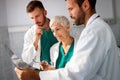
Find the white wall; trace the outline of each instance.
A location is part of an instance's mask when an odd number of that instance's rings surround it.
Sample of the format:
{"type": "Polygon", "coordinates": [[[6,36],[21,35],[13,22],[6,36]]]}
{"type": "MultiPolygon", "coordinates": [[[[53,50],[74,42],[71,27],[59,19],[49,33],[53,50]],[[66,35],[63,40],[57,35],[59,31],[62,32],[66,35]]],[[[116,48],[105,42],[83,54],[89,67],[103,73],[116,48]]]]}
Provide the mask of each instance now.
{"type": "Polygon", "coordinates": [[[115,18],[115,24],[111,25],[111,27],[113,31],[117,41],[117,43],[120,47],[120,7],[119,9],[120,5],[119,2],[120,4],[120,0],[113,0],[114,2],[114,6],[115,10],[114,8],[115,18]]]}
{"type": "Polygon", "coordinates": [[[15,73],[13,69],[13,66],[11,60],[9,56],[9,52],[5,49],[4,43],[5,44],[9,45],[9,38],[8,34],[7,21],[6,5],[6,0],[0,0],[0,80],[17,80],[17,78],[15,78],[15,73]]]}
{"type": "Polygon", "coordinates": [[[31,21],[27,15],[26,11],[26,7],[27,3],[31,0],[21,0],[23,1],[19,0],[6,0],[7,12],[7,22],[9,27],[16,27],[14,26],[24,25],[31,24],[31,21]]]}
{"type": "Polygon", "coordinates": [[[5,0],[0,0],[0,27],[1,27],[7,26],[7,19],[6,8],[5,4],[6,6],[5,2],[6,4],[5,0]]]}
{"type": "Polygon", "coordinates": [[[101,17],[105,19],[103,20],[105,20],[109,23],[111,24],[114,23],[114,6],[113,8],[114,3],[112,2],[115,0],[97,0],[96,9],[97,13],[100,14],[101,17]]]}
{"type": "Polygon", "coordinates": [[[113,11],[115,11],[115,15],[117,16],[114,17],[119,18],[120,18],[120,0],[113,0],[115,1],[114,4],[115,2],[114,8],[115,6],[115,10],[113,11]]]}
{"type": "Polygon", "coordinates": [[[9,45],[8,38],[9,40],[8,36],[7,27],[0,27],[0,80],[17,80],[17,76],[16,78],[14,70],[11,59],[10,58],[9,53],[6,49],[4,45],[6,44],[9,45]]]}
{"type": "MultiPolygon", "coordinates": [[[[6,0],[7,10],[7,16],[8,26],[12,27],[14,26],[27,25],[32,24],[32,23],[28,16],[26,12],[26,6],[30,0],[21,0],[23,1],[19,0],[15,0],[9,1],[11,0],[6,0]]],[[[64,15],[68,17],[70,19],[68,15],[65,3],[65,0],[41,0],[44,5],[44,6],[48,12],[48,15],[46,15],[50,18],[51,18],[56,15],[64,15]]],[[[97,10],[102,17],[110,19],[114,18],[113,6],[112,1],[113,0],[98,0],[97,3],[98,3],[97,6],[97,10]],[[109,7],[106,7],[107,6],[109,7]]]]}

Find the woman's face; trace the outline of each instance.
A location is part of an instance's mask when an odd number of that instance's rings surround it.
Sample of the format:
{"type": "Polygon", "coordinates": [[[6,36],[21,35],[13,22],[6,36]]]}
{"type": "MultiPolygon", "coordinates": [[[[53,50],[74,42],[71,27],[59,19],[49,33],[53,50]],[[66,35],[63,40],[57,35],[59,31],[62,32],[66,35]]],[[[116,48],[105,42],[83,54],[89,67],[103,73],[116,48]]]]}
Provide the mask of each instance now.
{"type": "Polygon", "coordinates": [[[66,38],[66,37],[71,36],[69,34],[69,30],[68,26],[63,26],[59,23],[54,23],[51,28],[51,30],[52,30],[54,35],[57,39],[59,42],[64,42],[66,38]]]}

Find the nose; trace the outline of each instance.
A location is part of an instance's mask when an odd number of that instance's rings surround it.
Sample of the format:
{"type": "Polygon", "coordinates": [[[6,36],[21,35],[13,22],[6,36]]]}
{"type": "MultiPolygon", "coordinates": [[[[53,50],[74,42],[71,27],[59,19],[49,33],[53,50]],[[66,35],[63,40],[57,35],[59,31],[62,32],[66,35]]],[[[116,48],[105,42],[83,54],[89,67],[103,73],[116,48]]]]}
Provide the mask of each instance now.
{"type": "Polygon", "coordinates": [[[68,14],[71,18],[72,15],[73,14],[69,11],[68,10],[68,14]]]}
{"type": "Polygon", "coordinates": [[[56,38],[58,35],[57,31],[53,31],[55,32],[53,33],[56,38]]]}
{"type": "Polygon", "coordinates": [[[56,38],[56,32],[53,33],[56,38]]]}
{"type": "Polygon", "coordinates": [[[37,22],[37,18],[34,18],[33,21],[36,25],[37,22]]]}

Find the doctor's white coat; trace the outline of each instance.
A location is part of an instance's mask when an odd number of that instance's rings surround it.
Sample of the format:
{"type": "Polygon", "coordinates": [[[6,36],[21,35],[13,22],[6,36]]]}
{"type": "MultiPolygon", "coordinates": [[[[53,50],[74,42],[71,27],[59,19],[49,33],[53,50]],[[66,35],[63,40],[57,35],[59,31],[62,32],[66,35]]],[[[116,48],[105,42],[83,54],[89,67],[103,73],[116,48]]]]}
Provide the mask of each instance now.
{"type": "Polygon", "coordinates": [[[33,44],[34,39],[35,35],[34,37],[35,33],[36,26],[35,25],[31,27],[26,33],[24,37],[24,42],[22,56],[23,61],[27,63],[36,68],[40,69],[40,54],[41,50],[39,49],[41,49],[40,42],[41,42],[39,39],[38,48],[36,52],[35,48],[33,44]]]}
{"type": "Polygon", "coordinates": [[[120,80],[120,67],[119,58],[118,54],[119,52],[117,47],[115,38],[109,26],[96,14],[94,14],[88,21],[88,22],[85,28],[82,32],[80,36],[74,52],[72,57],[68,63],[66,64],[65,68],[55,70],[47,71],[42,71],[39,73],[41,80],[120,80]]]}

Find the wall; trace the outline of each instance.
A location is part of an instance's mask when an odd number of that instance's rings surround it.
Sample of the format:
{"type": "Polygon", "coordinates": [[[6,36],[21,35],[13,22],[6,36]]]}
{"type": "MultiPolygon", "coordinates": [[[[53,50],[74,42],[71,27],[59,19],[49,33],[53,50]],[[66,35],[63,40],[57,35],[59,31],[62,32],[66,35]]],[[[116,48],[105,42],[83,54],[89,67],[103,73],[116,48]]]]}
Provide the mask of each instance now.
{"type": "Polygon", "coordinates": [[[0,27],[4,27],[8,25],[6,24],[7,22],[7,17],[6,10],[5,1],[4,0],[0,0],[0,11],[1,9],[0,14],[0,27]]]}
{"type": "Polygon", "coordinates": [[[114,23],[114,6],[113,8],[114,4],[114,0],[97,0],[96,9],[97,13],[100,14],[101,17],[105,19],[103,20],[105,20],[109,23],[111,24],[114,23]],[[107,7],[106,8],[106,6],[107,6],[107,7]],[[109,13],[109,14],[108,15],[108,13],[109,13]]]}
{"type": "MultiPolygon", "coordinates": [[[[6,0],[7,8],[7,14],[10,14],[8,15],[7,15],[8,25],[13,27],[14,26],[21,25],[25,25],[32,24],[32,23],[28,16],[26,12],[26,6],[30,0],[26,0],[22,1],[18,0],[11,0],[13,1],[6,0]]],[[[51,0],[53,1],[45,0],[41,0],[45,8],[48,12],[47,16],[50,18],[51,18],[56,15],[64,15],[68,17],[69,18],[67,11],[67,9],[65,4],[65,0],[51,0]]],[[[114,18],[113,9],[113,7],[112,0],[98,0],[97,3],[98,3],[97,6],[97,12],[100,12],[98,13],[102,16],[100,17],[107,18],[114,18]],[[109,7],[106,7],[107,6],[109,7]],[[108,13],[110,14],[107,14],[108,13]]]]}
{"type": "Polygon", "coordinates": [[[0,80],[17,80],[17,77],[15,75],[17,74],[15,74],[11,59],[10,58],[8,50],[6,50],[5,45],[6,43],[9,47],[9,41],[7,40],[9,40],[8,36],[8,32],[7,27],[0,27],[0,80]]]}
{"type": "Polygon", "coordinates": [[[31,21],[28,16],[27,17],[26,10],[25,11],[26,4],[31,0],[21,0],[23,1],[19,0],[13,0],[9,1],[11,0],[6,0],[7,12],[7,22],[9,27],[13,27],[21,25],[26,25],[31,23],[31,21]]]}
{"type": "Polygon", "coordinates": [[[13,69],[13,66],[11,60],[9,56],[9,52],[6,50],[4,45],[6,44],[9,45],[9,38],[8,33],[7,20],[6,5],[6,0],[0,0],[0,80],[15,80],[18,78],[15,78],[15,73],[13,69]]]}
{"type": "Polygon", "coordinates": [[[120,47],[120,7],[119,9],[120,5],[119,7],[120,3],[119,5],[120,1],[120,0],[114,0],[114,6],[115,10],[114,8],[115,16],[115,24],[111,25],[111,27],[113,31],[117,41],[117,43],[120,47]]]}

